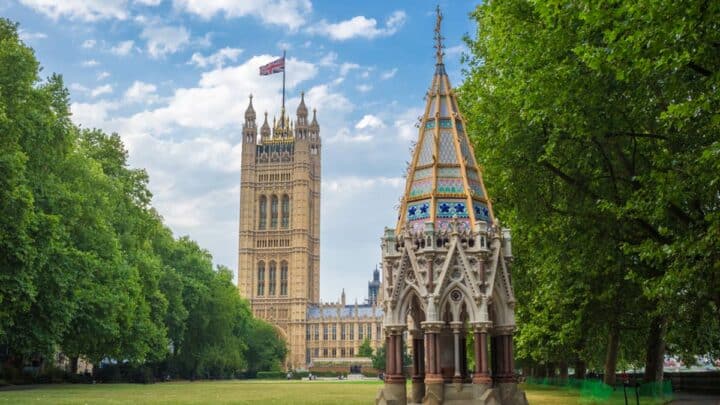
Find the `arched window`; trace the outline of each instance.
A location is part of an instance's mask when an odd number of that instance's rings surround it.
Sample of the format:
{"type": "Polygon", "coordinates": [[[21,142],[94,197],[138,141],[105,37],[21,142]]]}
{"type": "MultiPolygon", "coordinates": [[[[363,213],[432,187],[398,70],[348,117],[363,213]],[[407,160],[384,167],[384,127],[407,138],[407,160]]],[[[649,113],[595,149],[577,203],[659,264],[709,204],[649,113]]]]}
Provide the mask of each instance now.
{"type": "Polygon", "coordinates": [[[276,289],[276,264],[273,260],[269,264],[269,278],[268,295],[273,296],[275,295],[276,289]]]}
{"type": "Polygon", "coordinates": [[[264,288],[265,270],[265,266],[264,262],[260,261],[258,264],[257,286],[257,295],[259,296],[263,296],[264,294],[264,288]]]}
{"type": "Polygon", "coordinates": [[[285,297],[288,293],[287,287],[288,285],[288,265],[287,261],[282,261],[281,263],[280,286],[280,295],[285,297]]]}
{"type": "Polygon", "coordinates": [[[277,196],[273,195],[271,198],[271,228],[277,228],[278,222],[278,200],[277,196]]]}
{"type": "Polygon", "coordinates": [[[263,195],[261,195],[259,201],[259,226],[258,224],[259,229],[266,229],[267,213],[267,198],[263,195]]]}
{"type": "Polygon", "coordinates": [[[284,228],[288,228],[289,226],[290,208],[289,196],[287,195],[283,195],[282,200],[282,227],[284,228]]]}

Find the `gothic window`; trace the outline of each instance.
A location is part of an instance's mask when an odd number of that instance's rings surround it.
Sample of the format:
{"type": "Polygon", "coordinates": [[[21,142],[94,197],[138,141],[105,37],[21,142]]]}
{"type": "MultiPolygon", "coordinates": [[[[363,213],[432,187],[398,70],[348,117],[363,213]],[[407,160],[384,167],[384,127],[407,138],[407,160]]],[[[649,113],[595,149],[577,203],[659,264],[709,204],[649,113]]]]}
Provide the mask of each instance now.
{"type": "Polygon", "coordinates": [[[344,358],[346,354],[346,352],[344,348],[341,348],[341,357],[343,357],[344,358]]]}
{"type": "Polygon", "coordinates": [[[354,333],[355,325],[356,324],[352,323],[351,324],[347,326],[349,326],[349,340],[354,340],[354,333]]]}
{"type": "Polygon", "coordinates": [[[337,340],[337,326],[336,324],[332,324],[332,340],[337,340]]]}
{"type": "Polygon", "coordinates": [[[288,293],[288,265],[287,261],[283,261],[281,262],[280,285],[280,295],[285,297],[288,293]]]}
{"type": "Polygon", "coordinates": [[[278,222],[278,200],[277,196],[273,195],[271,198],[271,228],[277,228],[278,222]]]}
{"type": "Polygon", "coordinates": [[[287,195],[283,195],[282,200],[282,228],[288,228],[289,226],[290,208],[289,196],[287,195]]]}
{"type": "Polygon", "coordinates": [[[327,324],[323,324],[323,340],[328,340],[328,326],[327,324]]]}
{"type": "Polygon", "coordinates": [[[311,338],[311,325],[307,324],[309,325],[306,325],[306,340],[308,340],[308,342],[311,338]]]}
{"type": "Polygon", "coordinates": [[[269,278],[268,295],[273,296],[275,295],[276,289],[276,264],[273,260],[269,264],[269,278]]]}
{"type": "Polygon", "coordinates": [[[347,325],[343,324],[341,326],[341,340],[346,340],[346,326],[347,325]]]}
{"type": "Polygon", "coordinates": [[[376,338],[379,339],[381,338],[381,334],[382,328],[381,323],[378,323],[376,326],[376,338]]]}
{"type": "Polygon", "coordinates": [[[323,350],[323,357],[328,357],[328,350],[329,349],[325,348],[323,350]]]}
{"type": "Polygon", "coordinates": [[[257,295],[259,296],[263,296],[264,294],[264,285],[265,271],[265,267],[264,262],[260,261],[258,264],[257,286],[257,295]]]}
{"type": "MultiPolygon", "coordinates": [[[[314,340],[319,340],[319,325],[315,325],[314,328],[314,340]]],[[[316,356],[317,358],[317,355],[316,356]]]]}
{"type": "Polygon", "coordinates": [[[364,325],[362,324],[358,324],[358,339],[360,340],[364,340],[364,325]]]}
{"type": "Polygon", "coordinates": [[[332,350],[332,357],[337,357],[337,350],[338,349],[334,348],[332,350]]]}
{"type": "Polygon", "coordinates": [[[371,324],[367,324],[367,336],[368,340],[372,340],[372,326],[371,324]]]}
{"type": "Polygon", "coordinates": [[[263,195],[264,196],[260,196],[259,205],[259,229],[266,229],[267,213],[267,198],[263,195]]]}

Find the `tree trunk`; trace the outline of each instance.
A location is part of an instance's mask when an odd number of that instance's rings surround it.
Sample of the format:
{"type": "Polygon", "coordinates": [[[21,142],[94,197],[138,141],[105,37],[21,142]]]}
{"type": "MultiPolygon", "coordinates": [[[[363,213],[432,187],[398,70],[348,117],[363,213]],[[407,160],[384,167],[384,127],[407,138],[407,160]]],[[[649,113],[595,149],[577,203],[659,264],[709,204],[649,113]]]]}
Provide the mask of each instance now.
{"type": "Polygon", "coordinates": [[[585,379],[586,375],[586,363],[582,360],[578,358],[575,362],[575,378],[578,379],[585,379]]]}
{"type": "Polygon", "coordinates": [[[567,362],[563,361],[562,361],[558,363],[559,373],[559,378],[562,380],[567,380],[568,378],[568,366],[567,362]]]}
{"type": "Polygon", "coordinates": [[[661,382],[663,379],[663,369],[665,349],[665,335],[667,323],[665,317],[656,317],[651,320],[646,349],[646,361],[644,379],[645,382],[661,382]]]}
{"type": "Polygon", "coordinates": [[[548,362],[547,365],[547,377],[552,378],[554,378],[556,374],[555,371],[555,363],[552,362],[548,362]]]}
{"type": "Polygon", "coordinates": [[[604,371],[604,383],[611,386],[614,386],[616,378],[616,370],[619,342],[619,331],[617,326],[613,325],[610,332],[608,339],[604,371]]]}
{"type": "Polygon", "coordinates": [[[71,370],[70,370],[72,374],[77,374],[78,370],[79,356],[75,355],[70,357],[70,366],[71,370]]]}

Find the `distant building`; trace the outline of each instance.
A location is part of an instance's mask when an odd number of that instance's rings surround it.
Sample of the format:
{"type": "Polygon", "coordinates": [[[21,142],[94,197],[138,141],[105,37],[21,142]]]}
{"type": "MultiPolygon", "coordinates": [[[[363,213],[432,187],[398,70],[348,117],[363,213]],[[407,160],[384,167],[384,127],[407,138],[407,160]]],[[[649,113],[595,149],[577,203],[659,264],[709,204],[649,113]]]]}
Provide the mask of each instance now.
{"type": "Polygon", "coordinates": [[[383,316],[382,309],[376,306],[381,284],[377,268],[369,285],[366,304],[346,305],[344,290],[339,303],[320,303],[319,294],[320,268],[320,216],[321,148],[320,129],[314,109],[312,120],[308,122],[308,113],[303,94],[293,122],[288,118],[283,107],[279,120],[274,120],[271,129],[266,112],[259,134],[251,95],[243,127],[240,203],[238,286],[241,295],[249,300],[254,315],[275,325],[287,343],[290,352],[285,365],[290,369],[306,369],[317,359],[341,359],[354,357],[364,339],[369,338],[373,347],[380,346],[384,338],[381,325],[383,316]]]}

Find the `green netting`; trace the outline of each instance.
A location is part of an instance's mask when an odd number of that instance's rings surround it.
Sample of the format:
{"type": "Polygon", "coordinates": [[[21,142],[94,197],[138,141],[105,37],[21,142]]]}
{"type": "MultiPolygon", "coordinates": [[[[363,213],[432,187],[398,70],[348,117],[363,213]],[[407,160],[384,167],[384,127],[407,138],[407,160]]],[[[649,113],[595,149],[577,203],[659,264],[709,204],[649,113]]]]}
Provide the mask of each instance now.
{"type": "Polygon", "coordinates": [[[637,399],[636,395],[639,394],[640,402],[644,399],[654,404],[658,400],[672,398],[672,386],[670,381],[666,380],[662,382],[640,384],[637,388],[634,382],[631,383],[625,388],[620,380],[615,387],[604,384],[601,380],[595,379],[579,379],[569,378],[565,379],[546,377],[541,378],[535,377],[526,377],[525,382],[531,385],[560,388],[575,391],[581,399],[582,403],[592,404],[607,403],[624,403],[624,398],[626,394],[628,399],[628,404],[635,404],[637,399]]]}

